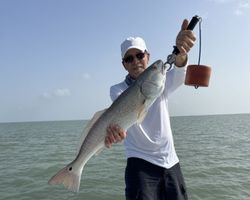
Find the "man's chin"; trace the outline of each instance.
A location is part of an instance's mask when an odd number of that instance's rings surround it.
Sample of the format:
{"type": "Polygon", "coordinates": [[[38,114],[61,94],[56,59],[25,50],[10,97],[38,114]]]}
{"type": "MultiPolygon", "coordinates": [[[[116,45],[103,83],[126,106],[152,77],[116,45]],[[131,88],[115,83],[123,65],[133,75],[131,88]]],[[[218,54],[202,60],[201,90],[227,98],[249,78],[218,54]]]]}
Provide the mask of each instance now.
{"type": "Polygon", "coordinates": [[[138,70],[134,72],[134,77],[136,78],[144,71],[142,70],[138,70]]]}

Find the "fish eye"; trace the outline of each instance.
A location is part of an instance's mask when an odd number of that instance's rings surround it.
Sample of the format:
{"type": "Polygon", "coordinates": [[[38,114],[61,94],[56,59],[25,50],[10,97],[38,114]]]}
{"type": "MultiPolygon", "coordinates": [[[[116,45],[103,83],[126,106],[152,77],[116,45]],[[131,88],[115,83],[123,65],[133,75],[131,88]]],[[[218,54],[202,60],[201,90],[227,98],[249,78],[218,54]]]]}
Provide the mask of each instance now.
{"type": "Polygon", "coordinates": [[[155,70],[157,69],[157,66],[154,64],[152,68],[155,70]]]}

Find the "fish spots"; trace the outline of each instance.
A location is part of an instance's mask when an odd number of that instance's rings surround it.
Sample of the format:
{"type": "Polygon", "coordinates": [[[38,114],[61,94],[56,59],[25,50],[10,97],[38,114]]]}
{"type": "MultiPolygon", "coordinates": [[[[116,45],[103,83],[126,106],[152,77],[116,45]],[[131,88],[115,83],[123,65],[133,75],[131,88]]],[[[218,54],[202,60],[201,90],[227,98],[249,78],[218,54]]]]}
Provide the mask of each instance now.
{"type": "Polygon", "coordinates": [[[72,167],[71,168],[70,166],[69,171],[72,171],[72,167]]]}

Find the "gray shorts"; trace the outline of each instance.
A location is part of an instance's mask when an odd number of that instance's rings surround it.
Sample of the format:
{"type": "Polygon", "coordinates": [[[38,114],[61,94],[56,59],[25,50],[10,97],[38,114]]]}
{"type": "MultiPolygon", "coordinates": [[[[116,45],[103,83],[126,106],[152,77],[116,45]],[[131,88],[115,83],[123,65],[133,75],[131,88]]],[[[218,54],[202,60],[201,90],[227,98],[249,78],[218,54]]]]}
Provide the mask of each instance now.
{"type": "Polygon", "coordinates": [[[175,165],[171,168],[167,169],[157,166],[142,159],[136,158],[128,158],[127,162],[127,166],[125,172],[125,180],[126,186],[125,190],[126,200],[184,200],[188,199],[186,188],[184,180],[179,163],[175,165]]]}

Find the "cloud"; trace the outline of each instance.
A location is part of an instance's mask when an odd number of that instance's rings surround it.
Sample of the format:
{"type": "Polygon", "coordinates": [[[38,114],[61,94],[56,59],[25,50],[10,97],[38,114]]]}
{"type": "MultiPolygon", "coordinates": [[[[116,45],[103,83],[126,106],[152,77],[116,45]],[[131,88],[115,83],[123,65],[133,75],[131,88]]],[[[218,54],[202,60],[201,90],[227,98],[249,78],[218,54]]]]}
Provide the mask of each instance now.
{"type": "Polygon", "coordinates": [[[89,73],[85,73],[81,74],[81,77],[85,80],[89,80],[91,76],[90,75],[89,73]]]}
{"type": "Polygon", "coordinates": [[[216,3],[225,3],[232,2],[234,0],[209,0],[216,3]]]}
{"type": "Polygon", "coordinates": [[[63,97],[70,96],[71,94],[70,90],[66,88],[60,88],[58,89],[57,89],[54,91],[50,93],[49,92],[45,92],[40,96],[44,99],[52,99],[54,97],[63,97]]]}
{"type": "Polygon", "coordinates": [[[245,14],[250,7],[250,0],[246,0],[244,1],[240,1],[237,6],[236,10],[234,12],[235,15],[240,16],[245,14]]]}
{"type": "Polygon", "coordinates": [[[51,98],[51,94],[50,94],[46,92],[45,92],[41,95],[42,97],[42,98],[46,99],[50,99],[51,98]]]}
{"type": "Polygon", "coordinates": [[[239,16],[243,15],[247,13],[250,7],[250,0],[208,0],[216,3],[225,4],[229,4],[229,3],[233,4],[234,7],[233,14],[239,16]]]}
{"type": "Polygon", "coordinates": [[[57,96],[62,97],[66,96],[70,96],[71,94],[69,89],[65,88],[61,89],[58,89],[54,91],[54,95],[57,96]]]}

